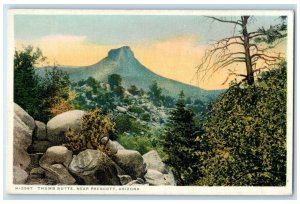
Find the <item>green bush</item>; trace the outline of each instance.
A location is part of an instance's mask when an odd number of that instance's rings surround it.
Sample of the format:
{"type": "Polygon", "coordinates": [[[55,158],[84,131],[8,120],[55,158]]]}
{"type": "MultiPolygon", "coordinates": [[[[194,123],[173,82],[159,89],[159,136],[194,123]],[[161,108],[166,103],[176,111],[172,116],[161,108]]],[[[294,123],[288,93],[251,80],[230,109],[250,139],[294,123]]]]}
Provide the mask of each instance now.
{"type": "Polygon", "coordinates": [[[100,140],[104,137],[108,137],[113,133],[114,129],[114,124],[111,118],[101,113],[100,109],[95,109],[95,110],[88,112],[83,116],[81,128],[79,132],[75,132],[71,127],[66,133],[67,142],[66,146],[75,153],[78,153],[86,149],[96,149],[102,151],[106,151],[105,146],[107,144],[100,140]]]}
{"type": "Polygon", "coordinates": [[[151,120],[151,117],[149,113],[143,113],[140,118],[141,118],[141,120],[148,122],[152,121],[151,120]]]}
{"type": "Polygon", "coordinates": [[[240,86],[235,85],[229,88],[212,107],[205,120],[202,128],[204,133],[198,136],[197,140],[203,149],[194,153],[199,157],[200,171],[203,175],[196,183],[197,185],[220,186],[284,186],[286,183],[286,105],[287,101],[286,94],[287,87],[286,70],[286,64],[281,64],[279,68],[268,72],[265,72],[259,77],[254,85],[241,84],[240,86]]]}
{"type": "Polygon", "coordinates": [[[131,124],[130,116],[123,114],[122,115],[118,115],[114,117],[114,120],[116,124],[116,131],[118,134],[122,134],[122,133],[130,131],[132,122],[131,124]]]}
{"type": "Polygon", "coordinates": [[[142,124],[136,119],[131,117],[131,116],[124,114],[120,114],[122,115],[118,115],[114,118],[116,125],[116,133],[119,134],[126,133],[124,132],[131,133],[137,135],[142,134],[140,133],[145,132],[149,129],[144,125],[142,124]]]}
{"type": "Polygon", "coordinates": [[[128,111],[133,112],[131,113],[141,114],[145,112],[143,108],[136,106],[132,106],[128,108],[128,111]]]}
{"type": "Polygon", "coordinates": [[[145,136],[131,136],[122,134],[118,136],[118,142],[122,145],[127,149],[130,149],[135,150],[141,153],[142,155],[154,149],[154,148],[149,137],[145,136]]]}

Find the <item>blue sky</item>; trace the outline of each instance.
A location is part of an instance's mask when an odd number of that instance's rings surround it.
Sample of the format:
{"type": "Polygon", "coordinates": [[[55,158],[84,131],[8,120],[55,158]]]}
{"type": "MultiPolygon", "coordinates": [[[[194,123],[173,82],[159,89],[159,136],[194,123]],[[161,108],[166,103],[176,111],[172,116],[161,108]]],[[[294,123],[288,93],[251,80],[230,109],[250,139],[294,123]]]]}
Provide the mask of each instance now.
{"type": "MultiPolygon", "coordinates": [[[[194,80],[196,69],[204,55],[205,51],[209,46],[209,42],[232,36],[234,29],[234,25],[232,24],[218,22],[203,16],[194,15],[85,15],[52,15],[28,14],[24,15],[16,14],[14,17],[14,23],[15,45],[18,50],[27,45],[31,45],[35,47],[39,47],[47,58],[48,65],[56,64],[70,66],[84,66],[94,64],[106,57],[109,50],[117,48],[125,45],[130,46],[136,57],[141,63],[154,72],[162,76],[190,84],[198,85],[198,82],[194,80]]],[[[257,16],[251,19],[248,28],[249,32],[254,31],[263,26],[267,28],[271,25],[277,24],[281,21],[278,16],[257,16]]],[[[222,85],[225,79],[228,74],[228,70],[222,70],[199,86],[207,89],[226,88],[228,84],[222,85]]],[[[226,19],[237,20],[238,16],[227,16],[226,19]]]]}
{"type": "MultiPolygon", "coordinates": [[[[69,15],[15,15],[15,38],[25,40],[35,40],[48,35],[71,35],[86,36],[89,42],[100,44],[122,44],[140,43],[185,35],[193,35],[199,37],[199,43],[204,44],[211,40],[216,40],[226,36],[232,35],[232,25],[216,22],[212,23],[212,20],[201,16],[161,16],[145,15],[141,16],[133,15],[127,15],[123,16],[119,15],[69,15]]],[[[252,28],[264,26],[267,27],[271,24],[278,23],[278,17],[259,16],[255,18],[252,28]]]]}

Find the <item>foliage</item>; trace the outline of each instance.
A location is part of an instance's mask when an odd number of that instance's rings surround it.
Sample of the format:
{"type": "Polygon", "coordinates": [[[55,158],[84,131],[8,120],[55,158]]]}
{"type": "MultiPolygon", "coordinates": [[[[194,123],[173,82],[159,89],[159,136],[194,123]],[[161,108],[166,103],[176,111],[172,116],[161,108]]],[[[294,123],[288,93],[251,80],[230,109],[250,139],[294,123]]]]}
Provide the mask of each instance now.
{"type": "Polygon", "coordinates": [[[130,149],[138,151],[139,153],[144,154],[154,149],[153,145],[152,145],[150,140],[149,137],[145,136],[133,136],[122,134],[118,136],[118,142],[122,145],[127,149],[130,149]]]}
{"type": "Polygon", "coordinates": [[[138,89],[135,85],[131,85],[129,89],[128,88],[129,93],[131,93],[133,95],[139,95],[139,93],[140,93],[138,89]]]}
{"type": "Polygon", "coordinates": [[[119,114],[121,115],[117,115],[114,117],[116,125],[116,133],[119,134],[125,133],[130,133],[135,135],[142,134],[142,133],[147,131],[147,127],[139,122],[136,118],[132,118],[132,117],[126,114],[119,114]]]}
{"type": "Polygon", "coordinates": [[[163,104],[165,107],[172,108],[175,106],[175,101],[173,97],[169,96],[165,96],[164,99],[163,104]]]}
{"type": "Polygon", "coordinates": [[[70,83],[68,74],[60,70],[56,67],[54,67],[49,70],[46,70],[45,76],[42,78],[40,78],[39,87],[39,94],[41,98],[41,104],[43,112],[38,118],[43,121],[47,121],[58,114],[70,110],[74,107],[70,104],[69,100],[69,95],[70,83]]]}
{"type": "Polygon", "coordinates": [[[38,78],[35,73],[35,66],[39,61],[44,59],[41,50],[39,49],[34,50],[32,46],[29,46],[20,51],[15,51],[14,58],[14,101],[30,114],[32,117],[37,118],[40,114],[41,109],[40,104],[40,97],[38,97],[39,92],[38,87],[39,82],[38,78]]]}
{"type": "Polygon", "coordinates": [[[196,149],[195,140],[194,134],[196,129],[193,119],[193,113],[185,107],[184,95],[182,91],[176,104],[176,108],[172,111],[167,125],[164,137],[163,148],[164,152],[169,155],[165,161],[173,170],[174,175],[178,185],[187,185],[191,183],[195,178],[191,177],[196,174],[197,170],[196,166],[197,160],[193,153],[196,149]]]}
{"type": "Polygon", "coordinates": [[[148,132],[144,135],[140,135],[134,136],[126,134],[120,134],[118,137],[118,142],[126,148],[135,150],[141,153],[142,154],[144,154],[152,150],[156,150],[162,159],[165,159],[167,156],[165,152],[163,150],[163,145],[162,147],[163,141],[163,132],[161,128],[153,128],[153,129],[146,131],[148,132]]]}
{"type": "Polygon", "coordinates": [[[51,106],[53,107],[50,107],[49,111],[53,117],[57,115],[74,109],[73,105],[70,104],[70,102],[64,99],[61,99],[56,97],[52,100],[56,102],[51,106]]]}
{"type": "Polygon", "coordinates": [[[141,117],[141,120],[148,122],[152,121],[151,120],[151,115],[148,113],[142,113],[140,119],[141,117]]]}
{"type": "Polygon", "coordinates": [[[131,113],[141,114],[145,112],[144,109],[138,106],[130,106],[128,109],[128,111],[133,112],[131,113]]]}
{"type": "Polygon", "coordinates": [[[111,74],[113,75],[108,76],[108,83],[110,86],[110,87],[112,90],[116,87],[121,86],[122,79],[120,75],[116,74],[111,74]]]}
{"type": "Polygon", "coordinates": [[[107,112],[112,109],[115,108],[113,94],[111,94],[107,91],[105,85],[103,88],[98,81],[91,77],[87,78],[89,79],[79,81],[79,82],[72,84],[72,90],[77,93],[76,94],[76,98],[75,96],[71,101],[72,104],[75,108],[85,110],[92,110],[98,107],[101,107],[102,112],[107,112]]]}
{"type": "Polygon", "coordinates": [[[108,76],[108,83],[110,86],[111,91],[117,96],[123,98],[124,96],[124,89],[121,84],[122,83],[122,79],[120,75],[116,74],[113,74],[108,76]]]}
{"type": "Polygon", "coordinates": [[[69,86],[70,84],[68,75],[55,67],[50,70],[51,71],[47,70],[44,77],[39,77],[35,72],[35,67],[38,62],[46,59],[42,56],[42,52],[38,48],[35,50],[30,46],[29,46],[20,51],[15,51],[14,60],[14,101],[18,104],[34,118],[41,121],[46,122],[52,117],[64,111],[72,109],[72,107],[68,100],[69,92],[69,86]]]}
{"type": "Polygon", "coordinates": [[[153,101],[154,105],[159,106],[163,105],[162,104],[162,96],[163,98],[162,92],[162,88],[160,88],[157,82],[158,81],[153,81],[153,83],[149,88],[150,91],[148,93],[151,100],[153,101]]]}
{"type": "Polygon", "coordinates": [[[95,109],[95,110],[88,112],[83,116],[81,128],[79,132],[74,131],[73,129],[69,129],[66,133],[67,142],[66,146],[73,152],[78,153],[86,149],[96,149],[102,151],[107,151],[105,147],[109,137],[114,131],[114,124],[112,120],[109,116],[103,114],[99,109],[95,109]],[[101,140],[105,137],[107,137],[106,140],[101,140]]]}
{"type": "Polygon", "coordinates": [[[287,86],[286,73],[286,64],[282,63],[278,68],[262,74],[258,79],[255,85],[251,85],[243,84],[239,86],[234,85],[227,90],[212,107],[204,120],[203,128],[203,132],[197,139],[198,143],[205,148],[196,152],[202,164],[199,170],[203,175],[196,183],[197,185],[220,186],[284,186],[286,183],[286,93],[287,86]]]}

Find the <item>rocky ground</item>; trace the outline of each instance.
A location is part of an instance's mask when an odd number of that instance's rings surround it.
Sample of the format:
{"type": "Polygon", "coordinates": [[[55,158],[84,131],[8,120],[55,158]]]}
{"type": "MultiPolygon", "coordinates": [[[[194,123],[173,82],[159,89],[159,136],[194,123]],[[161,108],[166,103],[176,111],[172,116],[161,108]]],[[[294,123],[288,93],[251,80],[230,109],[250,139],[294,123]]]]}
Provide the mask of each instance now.
{"type": "Polygon", "coordinates": [[[87,149],[76,155],[62,144],[64,140],[64,133],[71,127],[76,130],[80,128],[81,124],[81,119],[85,112],[80,110],[74,110],[66,112],[56,116],[46,124],[35,120],[19,106],[15,103],[14,108],[14,164],[13,168],[14,176],[13,180],[15,184],[62,185],[160,185],[176,185],[173,174],[167,166],[162,161],[157,152],[153,150],[143,155],[136,151],[126,149],[116,141],[109,140],[106,144],[106,148],[110,150],[110,155],[98,150],[87,149]]]}

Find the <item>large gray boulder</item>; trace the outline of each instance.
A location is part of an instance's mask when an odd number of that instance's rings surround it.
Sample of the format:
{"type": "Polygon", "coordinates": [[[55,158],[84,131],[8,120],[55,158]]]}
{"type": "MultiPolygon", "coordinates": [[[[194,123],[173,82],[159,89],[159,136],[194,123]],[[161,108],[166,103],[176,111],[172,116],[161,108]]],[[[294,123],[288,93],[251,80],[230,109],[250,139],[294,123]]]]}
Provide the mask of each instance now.
{"type": "Polygon", "coordinates": [[[14,173],[13,179],[13,183],[16,184],[25,184],[26,180],[27,182],[28,175],[26,171],[20,167],[18,166],[13,166],[13,175],[14,173]]]}
{"type": "Polygon", "coordinates": [[[148,169],[147,172],[144,177],[146,181],[146,183],[148,183],[153,186],[170,185],[175,185],[174,176],[172,179],[171,175],[167,174],[163,174],[160,172],[156,170],[152,169],[148,169]]]}
{"type": "Polygon", "coordinates": [[[146,164],[144,164],[143,158],[139,152],[132,150],[118,150],[117,154],[113,155],[111,158],[115,161],[117,165],[123,169],[126,173],[126,174],[131,176],[133,179],[142,178],[143,178],[144,175],[146,171],[146,164]]]}
{"type": "Polygon", "coordinates": [[[27,127],[28,125],[28,128],[32,131],[34,130],[35,126],[35,122],[33,118],[23,109],[18,105],[19,104],[14,103],[14,115],[18,116],[20,119],[20,120],[24,122],[27,127]]]}
{"type": "Polygon", "coordinates": [[[67,184],[73,184],[75,183],[75,179],[70,175],[67,169],[72,160],[72,155],[73,153],[65,147],[63,146],[55,146],[48,148],[46,152],[41,158],[39,162],[40,166],[45,170],[46,175],[50,178],[58,182],[58,183],[67,184]]]}
{"type": "Polygon", "coordinates": [[[70,174],[65,166],[61,164],[55,164],[51,165],[51,171],[46,171],[45,173],[47,178],[53,179],[55,181],[61,184],[65,184],[70,185],[75,183],[76,181],[70,174]]]}
{"type": "Polygon", "coordinates": [[[36,129],[35,127],[34,139],[37,140],[42,141],[46,140],[46,124],[43,124],[45,123],[39,121],[35,121],[36,129]]]}
{"type": "Polygon", "coordinates": [[[106,152],[108,155],[109,156],[115,155],[118,151],[118,149],[117,145],[110,140],[108,140],[108,142],[106,144],[105,148],[106,152]]]}
{"type": "Polygon", "coordinates": [[[168,169],[166,164],[162,162],[162,161],[159,155],[156,150],[152,150],[147,153],[143,155],[144,162],[146,163],[147,167],[147,169],[151,169],[156,170],[162,173],[162,174],[166,174],[168,173],[168,169]]]}
{"type": "Polygon", "coordinates": [[[116,141],[110,140],[110,144],[111,142],[115,147],[117,150],[125,150],[125,149],[120,143],[116,141]]]}
{"type": "Polygon", "coordinates": [[[81,110],[72,110],[60,114],[51,119],[47,124],[47,140],[49,140],[52,144],[57,145],[58,145],[62,144],[66,142],[65,133],[69,128],[71,128],[75,131],[79,131],[80,130],[82,121],[81,120],[85,112],[81,110]]]}
{"type": "Polygon", "coordinates": [[[69,170],[74,174],[83,180],[85,185],[122,185],[118,176],[118,172],[114,163],[106,154],[97,150],[88,149],[81,152],[76,156],[73,159],[69,166],[69,170]]]}
{"type": "Polygon", "coordinates": [[[13,164],[14,166],[18,166],[24,170],[27,168],[30,163],[30,158],[27,152],[27,148],[29,147],[32,142],[32,136],[35,126],[35,124],[33,118],[19,106],[16,104],[14,104],[14,117],[13,127],[14,125],[13,134],[13,164]]]}

